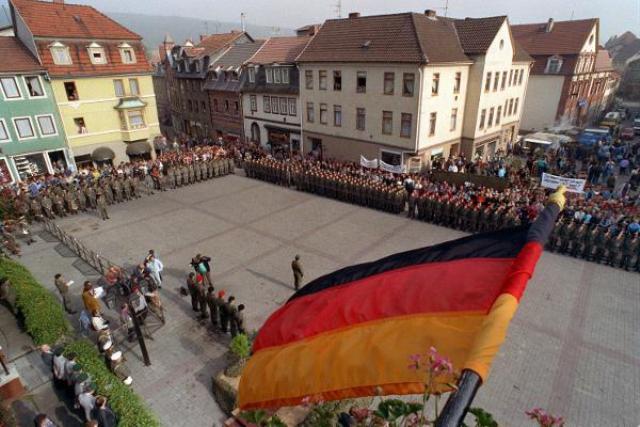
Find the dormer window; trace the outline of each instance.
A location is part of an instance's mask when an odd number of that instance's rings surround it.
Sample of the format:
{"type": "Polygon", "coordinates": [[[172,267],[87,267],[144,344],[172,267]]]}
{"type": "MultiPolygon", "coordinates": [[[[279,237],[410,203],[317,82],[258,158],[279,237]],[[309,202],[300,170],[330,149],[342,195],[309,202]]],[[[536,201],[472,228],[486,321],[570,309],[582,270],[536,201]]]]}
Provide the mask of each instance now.
{"type": "Polygon", "coordinates": [[[68,47],[59,42],[55,42],[49,45],[50,50],[53,60],[54,64],[59,65],[71,65],[72,63],[68,47]]]}
{"type": "Polygon", "coordinates": [[[118,46],[118,49],[119,47],[122,62],[126,64],[131,64],[136,63],[136,59],[135,52],[132,46],[131,46],[127,43],[123,43],[118,46]]]}
{"type": "Polygon", "coordinates": [[[251,83],[255,83],[255,79],[256,71],[255,67],[249,67],[248,70],[248,81],[251,83]]]}
{"type": "Polygon", "coordinates": [[[545,70],[545,74],[558,74],[560,71],[562,67],[563,61],[561,57],[557,56],[553,56],[549,58],[548,59],[547,64],[545,70]]]}
{"type": "Polygon", "coordinates": [[[107,64],[107,60],[104,48],[97,43],[93,42],[87,48],[90,59],[93,65],[107,64]]]}

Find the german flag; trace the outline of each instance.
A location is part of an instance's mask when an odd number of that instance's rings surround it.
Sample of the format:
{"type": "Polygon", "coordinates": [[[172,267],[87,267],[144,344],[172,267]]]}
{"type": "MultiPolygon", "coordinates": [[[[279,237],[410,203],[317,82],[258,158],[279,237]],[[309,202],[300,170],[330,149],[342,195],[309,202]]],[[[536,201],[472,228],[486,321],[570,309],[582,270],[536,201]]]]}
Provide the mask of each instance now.
{"type": "MultiPolygon", "coordinates": [[[[239,392],[240,409],[273,408],[300,404],[306,396],[327,401],[380,394],[419,394],[424,392],[424,373],[408,368],[410,354],[424,354],[432,346],[450,359],[456,368],[474,370],[485,382],[492,361],[505,338],[508,327],[564,201],[561,190],[558,197],[546,207],[532,226],[471,236],[429,247],[392,255],[374,262],[347,267],[312,281],[291,297],[287,303],[271,315],[259,332],[253,344],[253,354],[243,372],[239,392]]],[[[442,385],[443,392],[450,386],[442,385]]]]}

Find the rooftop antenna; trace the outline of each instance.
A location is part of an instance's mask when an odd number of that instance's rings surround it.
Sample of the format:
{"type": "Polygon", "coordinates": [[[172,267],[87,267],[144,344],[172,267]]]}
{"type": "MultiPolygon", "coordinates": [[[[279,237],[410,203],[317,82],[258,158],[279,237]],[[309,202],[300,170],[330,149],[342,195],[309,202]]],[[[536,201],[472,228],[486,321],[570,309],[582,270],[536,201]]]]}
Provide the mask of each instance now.
{"type": "Polygon", "coordinates": [[[342,13],[341,15],[342,9],[342,0],[337,0],[337,2],[335,5],[335,11],[338,19],[342,18],[342,13]]]}
{"type": "Polygon", "coordinates": [[[272,35],[278,36],[280,34],[281,28],[277,26],[273,26],[275,27],[272,27],[272,35]]]}
{"type": "Polygon", "coordinates": [[[207,21],[204,22],[205,30],[205,34],[209,35],[209,22],[207,21]]]}
{"type": "Polygon", "coordinates": [[[443,9],[444,9],[444,17],[446,17],[448,16],[449,4],[449,0],[445,0],[445,5],[443,9]]]}
{"type": "Polygon", "coordinates": [[[241,15],[241,24],[242,32],[245,32],[245,20],[246,16],[244,12],[242,12],[241,15]]]}

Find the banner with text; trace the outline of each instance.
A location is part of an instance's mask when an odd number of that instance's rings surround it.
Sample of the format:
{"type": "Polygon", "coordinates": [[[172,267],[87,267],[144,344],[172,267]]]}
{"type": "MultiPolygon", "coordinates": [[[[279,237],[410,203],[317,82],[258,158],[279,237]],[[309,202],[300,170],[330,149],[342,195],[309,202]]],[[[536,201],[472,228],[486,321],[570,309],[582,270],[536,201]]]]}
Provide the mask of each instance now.
{"type": "Polygon", "coordinates": [[[404,172],[404,169],[402,165],[391,165],[386,163],[381,160],[380,159],[379,165],[380,163],[380,169],[393,173],[400,174],[404,172]]]}
{"type": "Polygon", "coordinates": [[[560,185],[564,185],[569,192],[582,193],[584,189],[585,183],[585,179],[568,178],[545,173],[543,173],[542,179],[541,186],[546,188],[555,189],[560,185]]]}
{"type": "Polygon", "coordinates": [[[378,159],[368,160],[362,155],[360,157],[360,163],[362,167],[369,168],[374,168],[372,169],[378,168],[378,159]]]}

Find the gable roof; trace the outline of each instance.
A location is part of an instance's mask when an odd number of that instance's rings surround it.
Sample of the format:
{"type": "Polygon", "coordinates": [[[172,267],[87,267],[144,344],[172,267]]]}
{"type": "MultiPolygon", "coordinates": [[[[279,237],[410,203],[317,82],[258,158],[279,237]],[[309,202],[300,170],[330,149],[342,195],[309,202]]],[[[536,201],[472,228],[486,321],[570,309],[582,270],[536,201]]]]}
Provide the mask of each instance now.
{"type": "Polygon", "coordinates": [[[258,42],[238,44],[230,46],[216,61],[210,64],[209,68],[214,69],[218,67],[225,69],[229,67],[239,68],[260,49],[264,42],[265,41],[258,41],[258,42]]]}
{"type": "Polygon", "coordinates": [[[211,53],[228,46],[228,45],[232,43],[241,37],[245,35],[251,40],[253,40],[248,33],[239,31],[232,31],[228,33],[224,33],[214,34],[210,35],[201,40],[195,47],[198,48],[203,48],[204,52],[211,53]]]}
{"type": "Polygon", "coordinates": [[[11,58],[11,60],[4,60],[0,61],[0,72],[12,72],[35,71],[40,71],[44,70],[37,61],[17,37],[10,37],[0,37],[0,58],[11,58]]]}
{"type": "Polygon", "coordinates": [[[611,71],[614,69],[613,66],[612,59],[608,51],[604,48],[600,48],[597,53],[596,56],[594,68],[596,72],[607,71],[611,71]]]}
{"type": "Polygon", "coordinates": [[[88,39],[142,40],[141,36],[133,32],[90,6],[65,3],[58,3],[33,0],[10,0],[11,5],[25,22],[32,34],[36,37],[52,37],[88,39]]]}
{"type": "Polygon", "coordinates": [[[504,16],[495,16],[497,17],[475,18],[453,19],[458,36],[465,53],[469,55],[481,54],[486,53],[501,27],[508,17],[504,16]]]}
{"type": "Polygon", "coordinates": [[[247,62],[255,64],[294,63],[298,56],[312,39],[311,37],[303,36],[295,36],[293,37],[276,37],[268,39],[262,46],[247,62]]]}
{"type": "Polygon", "coordinates": [[[570,55],[579,54],[594,26],[598,25],[599,20],[595,18],[591,19],[570,21],[558,21],[553,23],[553,27],[550,32],[546,32],[547,23],[543,23],[516,25],[511,26],[513,36],[523,47],[530,55],[570,55]]]}
{"type": "Polygon", "coordinates": [[[324,23],[318,33],[299,56],[298,62],[386,62],[407,63],[425,63],[468,62],[469,58],[464,53],[457,36],[455,28],[451,21],[446,19],[432,19],[423,14],[409,13],[382,15],[329,20],[324,23]]]}

